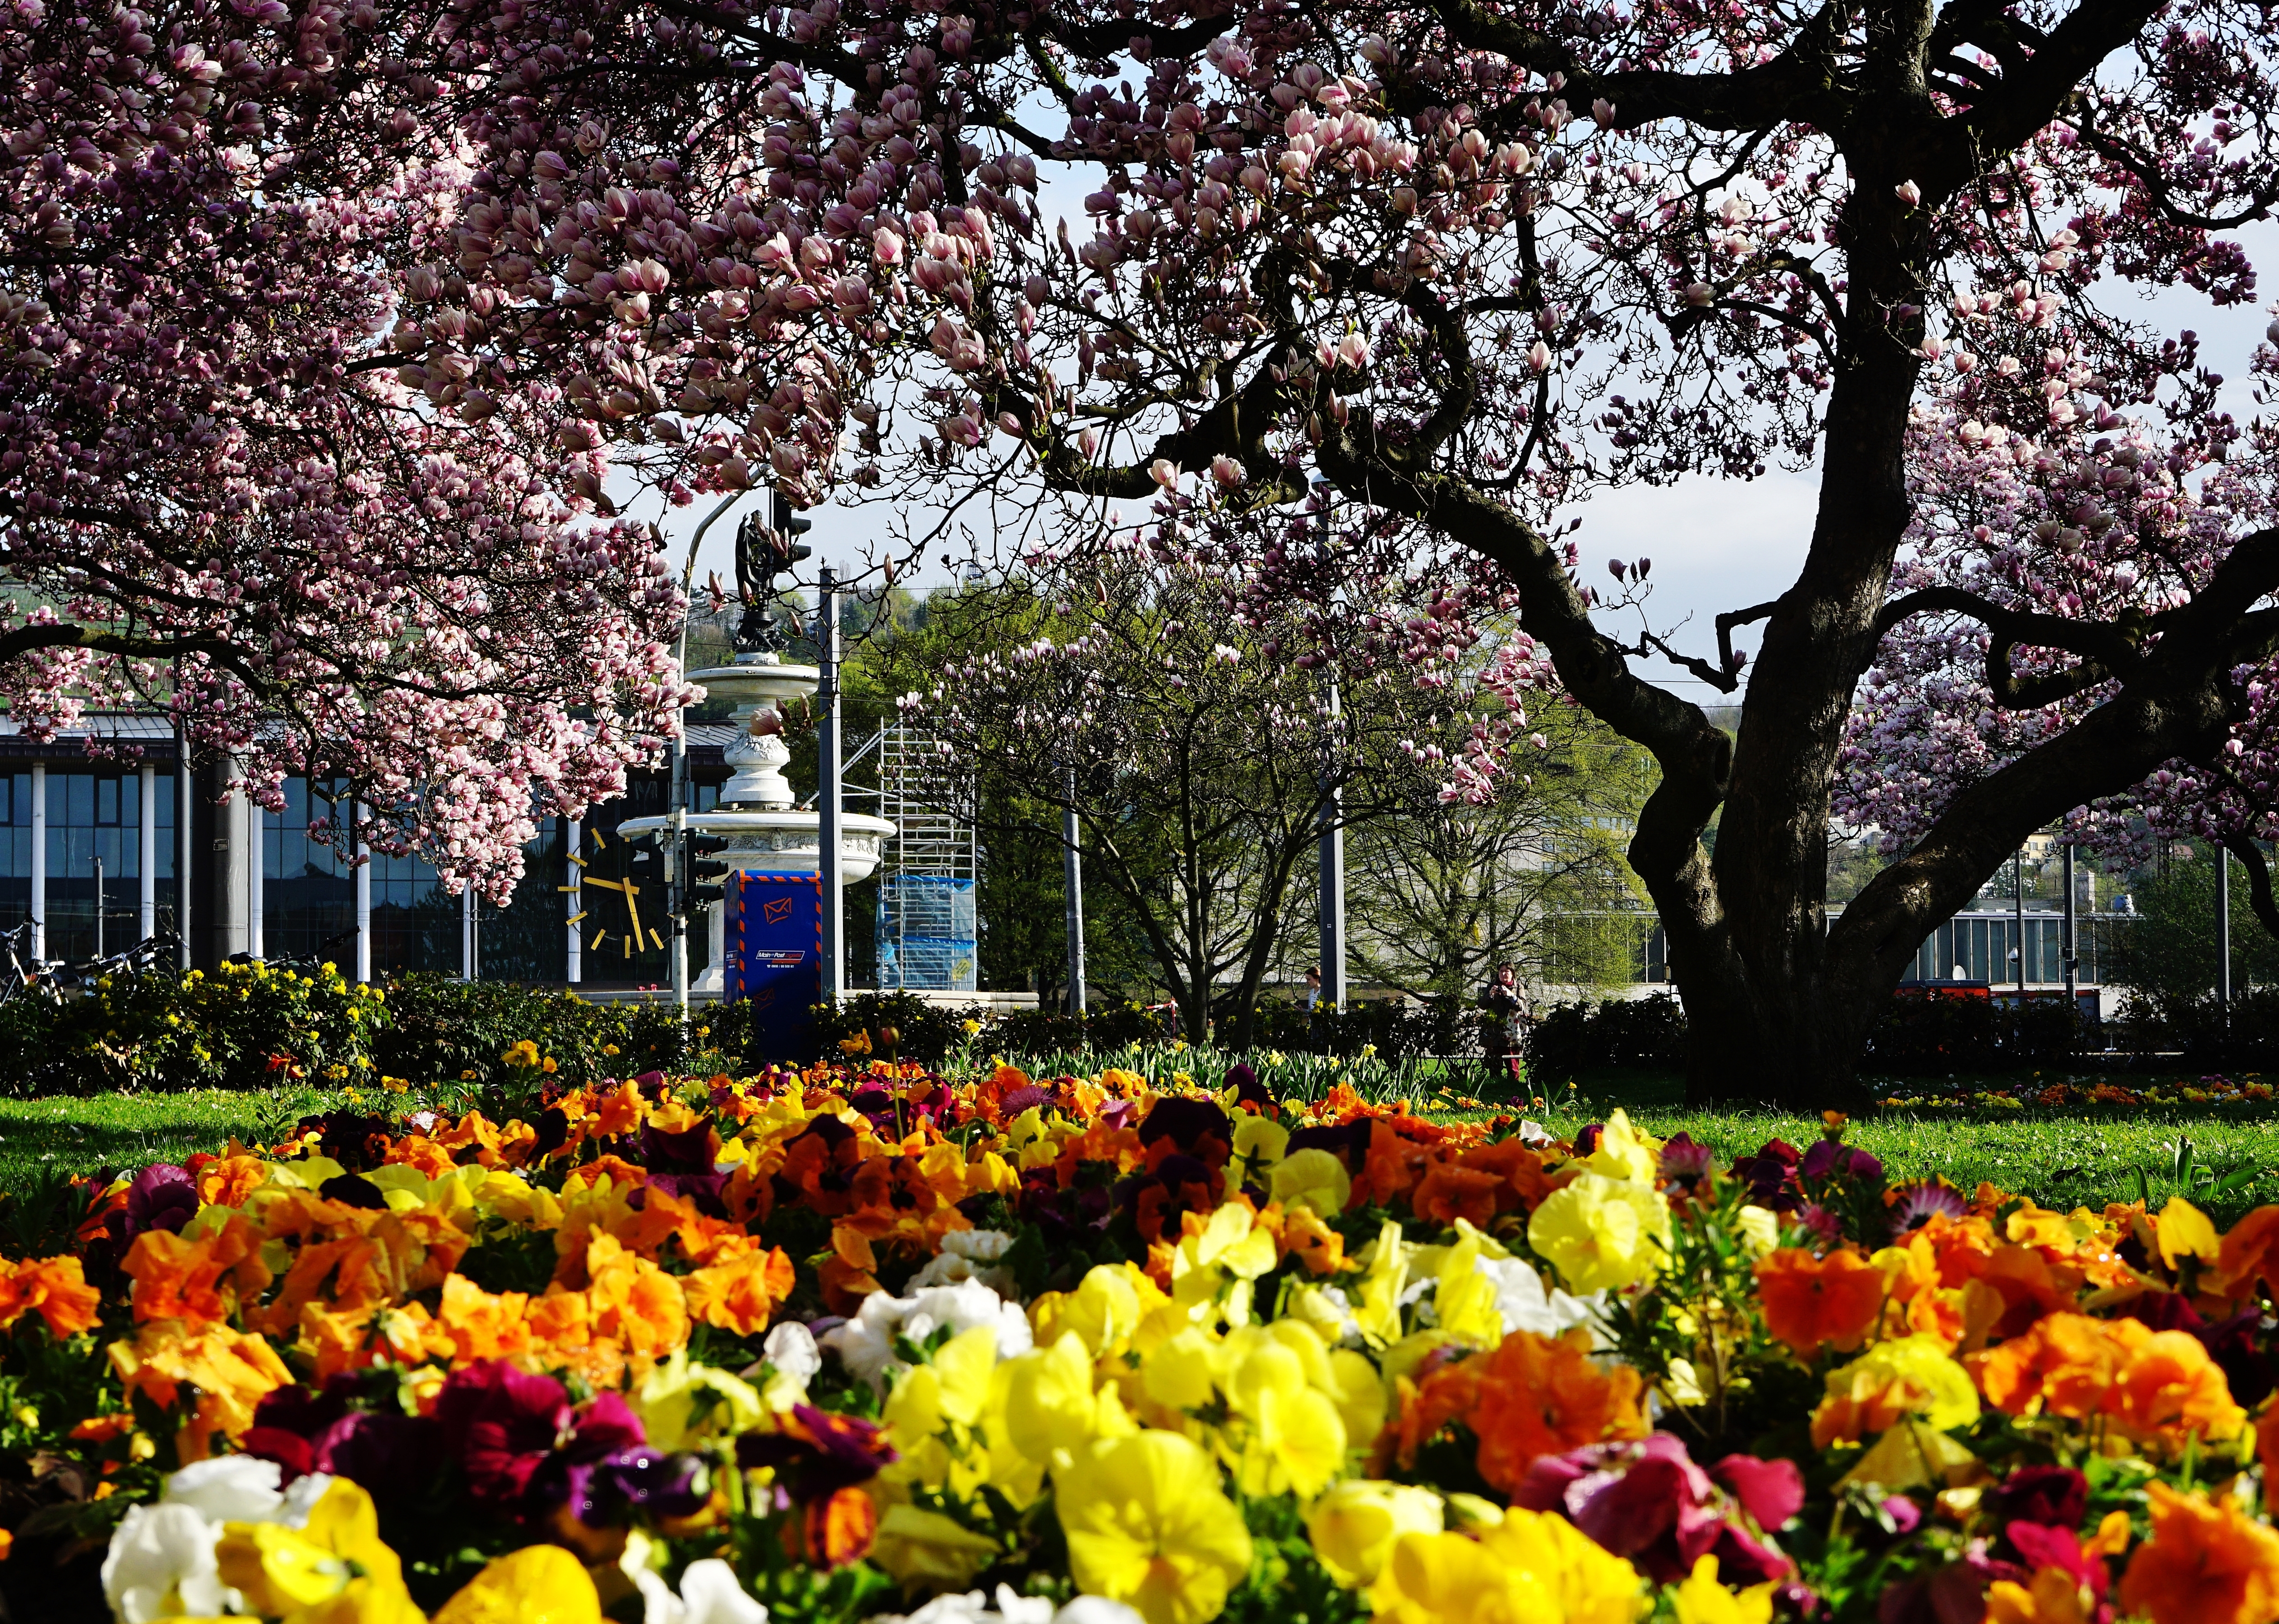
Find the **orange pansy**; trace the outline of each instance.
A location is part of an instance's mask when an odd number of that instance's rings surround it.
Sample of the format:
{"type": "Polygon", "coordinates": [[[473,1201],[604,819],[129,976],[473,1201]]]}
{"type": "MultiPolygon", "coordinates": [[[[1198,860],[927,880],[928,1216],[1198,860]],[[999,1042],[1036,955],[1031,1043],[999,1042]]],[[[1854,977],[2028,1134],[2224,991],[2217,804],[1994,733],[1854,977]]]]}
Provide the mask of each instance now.
{"type": "Polygon", "coordinates": [[[27,1313],[37,1313],[58,1340],[67,1338],[96,1324],[101,1293],[85,1282],[81,1259],[70,1255],[9,1264],[0,1260],[0,1330],[8,1330],[27,1313]]]}
{"type": "Polygon", "coordinates": [[[1592,1444],[1647,1436],[1648,1425],[1642,1404],[1644,1383],[1636,1370],[1619,1364],[1603,1371],[1592,1359],[1587,1333],[1575,1332],[1557,1340],[1521,1329],[1509,1334],[1498,1347],[1462,1361],[1476,1367],[1476,1388],[1462,1419],[1479,1439],[1476,1465],[1485,1481],[1507,1493],[1515,1492],[1535,1459],[1592,1444]]]}
{"type": "Polygon", "coordinates": [[[2152,1536],[2132,1557],[2120,1583],[2119,1598],[2124,1610],[2160,1624],[2264,1624],[2279,1616],[2279,1534],[2246,1516],[2228,1501],[2216,1505],[2200,1494],[2183,1495],[2156,1481],[2149,1485],[2152,1536]]]}
{"type": "Polygon", "coordinates": [[[268,1283],[268,1272],[255,1257],[261,1237],[244,1217],[234,1214],[224,1226],[190,1239],[164,1229],[150,1229],[134,1238],[119,1267],[134,1282],[132,1293],[135,1320],[180,1319],[203,1322],[228,1320],[242,1291],[249,1296],[268,1283]],[[229,1292],[221,1289],[222,1277],[235,1271],[229,1292]]]}
{"type": "Polygon", "coordinates": [[[682,1280],[688,1312],[706,1323],[748,1337],[764,1329],[777,1306],[788,1297],[795,1283],[794,1268],[787,1254],[779,1246],[764,1252],[751,1250],[725,1261],[692,1273],[682,1280]]]}
{"type": "Polygon", "coordinates": [[[1884,1270],[1867,1257],[1849,1247],[1816,1258],[1802,1248],[1782,1248],[1773,1251],[1754,1266],[1760,1301],[1769,1331],[1801,1358],[1810,1360],[1829,1346],[1845,1352],[1856,1349],[1879,1314],[1889,1284],[1884,1270]]]}

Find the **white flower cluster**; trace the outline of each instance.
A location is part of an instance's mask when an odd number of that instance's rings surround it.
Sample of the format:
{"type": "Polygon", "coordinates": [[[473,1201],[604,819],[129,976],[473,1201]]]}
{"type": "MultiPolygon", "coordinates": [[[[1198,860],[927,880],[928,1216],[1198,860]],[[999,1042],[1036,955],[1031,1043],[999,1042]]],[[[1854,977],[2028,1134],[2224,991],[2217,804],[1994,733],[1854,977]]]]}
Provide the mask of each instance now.
{"type": "Polygon", "coordinates": [[[173,1616],[210,1617],[240,1611],[243,1598],[219,1578],[215,1549],[225,1522],[274,1522],[299,1528],[334,1480],[328,1475],[312,1473],[280,1489],[281,1471],[277,1463],[240,1455],[200,1461],[173,1474],[158,1502],[129,1509],[112,1536],[101,1573],[105,1597],[120,1624],[148,1624],[173,1616]]]}
{"type": "Polygon", "coordinates": [[[907,1297],[893,1297],[882,1291],[865,1298],[856,1315],[819,1338],[821,1346],[837,1353],[850,1373],[883,1393],[894,1376],[909,1367],[894,1352],[898,1337],[919,1343],[942,1327],[955,1335],[985,1324],[995,1329],[999,1359],[1009,1359],[1030,1351],[1033,1345],[1030,1323],[1018,1303],[1009,1301],[977,1277],[959,1283],[921,1287],[907,1297]]]}
{"type": "Polygon", "coordinates": [[[995,1608],[992,1611],[983,1591],[939,1595],[909,1614],[878,1614],[865,1624],[1142,1624],[1141,1615],[1126,1605],[1094,1596],[1080,1596],[1057,1609],[1046,1598],[1021,1597],[1001,1583],[995,1591],[995,1608]]]}

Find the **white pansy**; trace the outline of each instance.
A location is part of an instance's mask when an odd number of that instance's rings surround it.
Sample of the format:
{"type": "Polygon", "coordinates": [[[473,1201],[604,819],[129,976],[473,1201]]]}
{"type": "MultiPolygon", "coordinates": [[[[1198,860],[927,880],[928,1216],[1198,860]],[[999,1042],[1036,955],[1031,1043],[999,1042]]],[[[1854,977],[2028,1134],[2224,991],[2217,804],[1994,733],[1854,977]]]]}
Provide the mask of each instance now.
{"type": "Polygon", "coordinates": [[[644,1601],[643,1624],[767,1624],[768,1608],[745,1592],[730,1565],[718,1559],[703,1559],[691,1563],[683,1574],[679,1595],[656,1571],[643,1565],[627,1570],[644,1601]]]}
{"type": "Polygon", "coordinates": [[[947,1328],[953,1336],[986,1325],[994,1331],[1001,1360],[1031,1351],[1033,1343],[1028,1321],[1020,1307],[976,1279],[955,1284],[925,1287],[902,1298],[876,1291],[864,1298],[856,1316],[825,1334],[819,1344],[837,1353],[851,1374],[883,1392],[890,1376],[907,1367],[894,1353],[898,1337],[920,1343],[938,1329],[947,1328]]]}
{"type": "Polygon", "coordinates": [[[1563,1291],[1547,1289],[1540,1274],[1523,1260],[1514,1257],[1497,1259],[1482,1257],[1477,1266],[1495,1287],[1498,1310],[1507,1335],[1522,1329],[1545,1337],[1557,1337],[1578,1325],[1592,1329],[1594,1344],[1606,1340],[1601,1314],[1607,1295],[1602,1291],[1580,1298],[1563,1291]]]}
{"type": "Polygon", "coordinates": [[[787,1320],[770,1330],[763,1344],[764,1362],[786,1375],[804,1383],[821,1370],[822,1361],[817,1342],[806,1324],[787,1320]]]}
{"type": "Polygon", "coordinates": [[[100,1574],[113,1616],[123,1624],[153,1624],[153,1620],[179,1616],[214,1616],[234,1608],[240,1597],[219,1580],[215,1548],[219,1528],[189,1505],[164,1503],[130,1508],[113,1535],[100,1574]]]}
{"type": "Polygon", "coordinates": [[[1055,1611],[1048,1598],[1023,1597],[1005,1584],[996,1587],[994,1610],[981,1590],[936,1597],[909,1614],[877,1615],[866,1624],[1143,1624],[1140,1613],[1123,1604],[1095,1597],[1080,1597],[1055,1611]]]}
{"type": "Polygon", "coordinates": [[[284,1504],[280,1467],[277,1462],[243,1455],[226,1455],[194,1463],[174,1473],[168,1480],[162,1496],[163,1503],[187,1505],[214,1524],[232,1521],[272,1521],[284,1504]]]}
{"type": "Polygon", "coordinates": [[[1051,1624],[1144,1624],[1141,1615],[1133,1608],[1123,1603],[1098,1596],[1079,1596],[1063,1606],[1052,1616],[1051,1624]]]}
{"type": "Polygon", "coordinates": [[[1016,1238],[1004,1231],[976,1229],[952,1232],[943,1237],[940,1252],[909,1283],[912,1291],[977,1280],[1002,1297],[1013,1297],[1017,1288],[1013,1270],[1001,1264],[1016,1238]]]}

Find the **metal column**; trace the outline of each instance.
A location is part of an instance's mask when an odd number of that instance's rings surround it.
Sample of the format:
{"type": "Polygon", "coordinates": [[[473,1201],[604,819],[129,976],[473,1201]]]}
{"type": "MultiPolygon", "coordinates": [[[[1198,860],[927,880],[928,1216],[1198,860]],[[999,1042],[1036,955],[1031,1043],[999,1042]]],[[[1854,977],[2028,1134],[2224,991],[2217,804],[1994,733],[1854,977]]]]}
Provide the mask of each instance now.
{"type": "MultiPolygon", "coordinates": [[[[1341,791],[1335,786],[1336,774],[1325,754],[1318,854],[1320,1002],[1333,1009],[1342,1009],[1347,1000],[1345,904],[1341,791]]],[[[1328,730],[1331,752],[1338,749],[1341,719],[1340,693],[1333,683],[1328,695],[1328,730]]]]}
{"type": "Polygon", "coordinates": [[[264,920],[265,902],[266,810],[249,794],[245,798],[249,840],[247,899],[248,907],[247,952],[249,957],[257,961],[266,957],[264,920]]]}
{"type": "Polygon", "coordinates": [[[2024,931],[2024,905],[2022,868],[2022,848],[2014,857],[2014,948],[2017,962],[2017,981],[2021,1009],[2024,1007],[2027,996],[2028,965],[2024,931]]]}
{"type": "Polygon", "coordinates": [[[349,848],[355,853],[354,894],[356,934],[355,977],[358,984],[369,984],[372,978],[372,879],[370,850],[358,833],[364,817],[362,803],[352,800],[350,805],[349,848]]]}
{"type": "Polygon", "coordinates": [[[2216,901],[2216,913],[2218,938],[2217,994],[2219,1003],[2227,1012],[2232,993],[2232,973],[2230,941],[2229,886],[2230,866],[2230,854],[2228,847],[2219,846],[2216,901]]]}
{"type": "MultiPolygon", "coordinates": [[[[1070,1013],[1081,1015],[1086,1012],[1086,968],[1080,839],[1081,830],[1078,815],[1071,808],[1063,813],[1065,922],[1068,966],[1068,1007],[1070,1013]]],[[[1070,774],[1070,796],[1073,800],[1073,778],[1070,774]]]]}
{"type": "Polygon", "coordinates": [[[140,813],[138,832],[139,891],[139,940],[148,940],[156,931],[156,846],[155,768],[146,764],[140,769],[140,813]]]}
{"type": "Polygon", "coordinates": [[[47,816],[46,764],[35,762],[30,770],[32,802],[30,869],[30,918],[34,927],[33,954],[36,959],[47,957],[46,903],[47,857],[47,816]]]}
{"type": "Polygon", "coordinates": [[[839,596],[834,571],[826,566],[820,571],[816,633],[820,670],[817,693],[819,865],[821,914],[822,997],[834,1005],[843,1000],[845,990],[845,946],[840,827],[842,808],[840,708],[839,673],[839,596]]]}
{"type": "Polygon", "coordinates": [[[479,902],[477,887],[471,878],[462,884],[462,982],[472,982],[479,978],[479,902]]]}
{"type": "Polygon", "coordinates": [[[178,716],[176,724],[175,861],[176,895],[175,928],[179,939],[177,961],[179,969],[188,971],[193,962],[191,942],[193,920],[192,889],[195,869],[194,792],[188,736],[178,716]]]}
{"type": "Polygon", "coordinates": [[[579,923],[584,917],[581,881],[582,819],[567,819],[564,871],[566,884],[562,887],[566,896],[566,943],[565,981],[573,985],[582,982],[582,939],[579,923]]]}
{"type": "Polygon", "coordinates": [[[2065,896],[2062,915],[2061,957],[2066,996],[2068,1009],[2077,1012],[2077,972],[2078,969],[2076,863],[2076,846],[2069,839],[2062,846],[2062,875],[2065,896]]]}

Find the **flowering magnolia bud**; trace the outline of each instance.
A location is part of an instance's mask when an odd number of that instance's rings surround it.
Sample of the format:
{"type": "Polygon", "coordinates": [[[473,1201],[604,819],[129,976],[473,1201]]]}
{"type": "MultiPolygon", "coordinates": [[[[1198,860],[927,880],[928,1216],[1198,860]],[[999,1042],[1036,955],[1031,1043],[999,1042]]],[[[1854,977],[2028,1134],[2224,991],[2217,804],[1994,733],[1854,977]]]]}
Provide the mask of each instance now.
{"type": "Polygon", "coordinates": [[[1907,180],[1894,188],[1894,195],[1911,209],[1919,205],[1922,198],[1921,188],[1913,180],[1907,180]]]}
{"type": "Polygon", "coordinates": [[[1178,484],[1181,476],[1181,469],[1168,459],[1158,457],[1150,465],[1150,476],[1159,486],[1166,490],[1173,489],[1178,484]]]}

